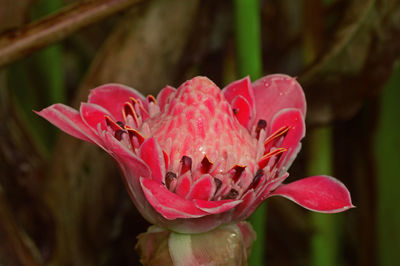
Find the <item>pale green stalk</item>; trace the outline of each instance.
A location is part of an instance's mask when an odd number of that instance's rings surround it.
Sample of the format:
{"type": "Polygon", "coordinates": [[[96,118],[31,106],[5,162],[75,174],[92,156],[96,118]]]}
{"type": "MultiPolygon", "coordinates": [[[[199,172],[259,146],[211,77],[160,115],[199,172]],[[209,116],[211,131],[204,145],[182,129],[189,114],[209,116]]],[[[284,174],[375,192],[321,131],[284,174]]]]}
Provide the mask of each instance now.
{"type": "MultiPolygon", "coordinates": [[[[234,0],[235,20],[235,27],[237,50],[237,62],[240,78],[250,74],[251,79],[254,80],[262,76],[262,61],[261,38],[261,17],[260,4],[259,0],[234,0]]],[[[257,239],[254,243],[249,262],[249,265],[259,266],[261,265],[265,265],[264,257],[266,248],[266,241],[265,237],[266,231],[266,206],[262,204],[252,216],[251,215],[250,221],[257,234],[257,239]]]]}
{"type": "Polygon", "coordinates": [[[383,266],[391,266],[397,264],[400,260],[400,209],[398,205],[400,201],[400,194],[399,192],[400,184],[400,107],[399,103],[400,97],[400,64],[397,64],[396,68],[384,89],[380,101],[380,107],[379,122],[375,142],[375,157],[377,164],[377,216],[378,234],[377,238],[378,244],[378,265],[383,266]]]}
{"type": "MultiPolygon", "coordinates": [[[[339,228],[340,214],[330,214],[312,213],[311,217],[313,225],[314,233],[311,240],[311,265],[316,266],[333,266],[340,265],[338,260],[339,232],[340,232],[339,228]]],[[[321,174],[328,175],[332,175],[333,171],[332,162],[333,147],[332,146],[332,128],[329,126],[324,126],[310,130],[307,137],[310,141],[309,160],[307,170],[307,175],[311,176],[321,174]]]]}

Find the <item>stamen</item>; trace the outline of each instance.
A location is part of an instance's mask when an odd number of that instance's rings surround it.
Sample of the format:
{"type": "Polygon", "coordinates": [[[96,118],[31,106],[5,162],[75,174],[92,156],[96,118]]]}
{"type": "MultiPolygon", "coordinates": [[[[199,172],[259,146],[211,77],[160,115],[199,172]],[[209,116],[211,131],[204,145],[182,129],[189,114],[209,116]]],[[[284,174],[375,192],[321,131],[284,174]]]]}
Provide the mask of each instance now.
{"type": "Polygon", "coordinates": [[[288,150],[284,148],[278,148],[262,156],[258,162],[259,169],[263,169],[268,163],[269,159],[273,156],[275,156],[281,154],[286,151],[288,150]]]}
{"type": "Polygon", "coordinates": [[[290,128],[289,126],[284,126],[276,131],[267,138],[264,142],[264,147],[267,148],[267,145],[271,143],[274,140],[281,136],[282,136],[288,132],[290,128]]]}
{"type": "Polygon", "coordinates": [[[227,199],[236,199],[239,194],[237,190],[233,189],[231,189],[227,195],[222,198],[227,199]]]}
{"type": "Polygon", "coordinates": [[[253,189],[257,187],[260,181],[262,176],[264,175],[264,171],[260,169],[256,172],[256,173],[251,184],[249,185],[248,189],[253,189]]]}
{"type": "Polygon", "coordinates": [[[191,170],[192,166],[192,159],[189,157],[185,155],[184,155],[181,160],[180,163],[181,161],[181,166],[180,175],[182,175],[186,173],[187,171],[191,170]]]}
{"type": "Polygon", "coordinates": [[[112,130],[116,131],[119,130],[123,130],[123,129],[119,124],[114,121],[113,121],[111,117],[107,115],[105,115],[105,118],[107,126],[109,126],[112,130]]]}
{"type": "Polygon", "coordinates": [[[139,125],[139,120],[133,106],[130,102],[126,102],[123,107],[122,111],[123,115],[125,121],[127,121],[128,114],[129,115],[133,118],[133,119],[137,128],[139,125]]]}
{"type": "Polygon", "coordinates": [[[147,100],[149,103],[152,102],[155,104],[157,104],[157,102],[154,96],[150,94],[148,95],[147,96],[147,100]]]}
{"type": "Polygon", "coordinates": [[[257,124],[255,131],[256,133],[256,137],[258,140],[260,133],[261,130],[266,128],[267,124],[267,122],[265,120],[261,119],[260,119],[257,124]]]}
{"type": "Polygon", "coordinates": [[[120,121],[115,122],[122,128],[124,128],[124,123],[120,121]]]}
{"type": "Polygon", "coordinates": [[[166,173],[165,179],[165,183],[167,188],[170,189],[170,186],[173,181],[177,179],[177,175],[174,173],[169,171],[169,172],[166,173]]]}
{"type": "Polygon", "coordinates": [[[239,111],[237,108],[233,108],[232,110],[235,116],[239,111]]]}
{"type": "Polygon", "coordinates": [[[150,116],[146,109],[144,107],[141,101],[136,99],[132,97],[130,97],[130,99],[135,109],[136,106],[136,111],[138,111],[142,119],[142,123],[144,121],[150,116]]]}
{"type": "Polygon", "coordinates": [[[127,126],[125,126],[126,129],[129,135],[131,142],[132,147],[138,148],[144,141],[145,139],[138,131],[127,126]],[[134,141],[135,139],[137,142],[136,144],[134,141]]]}
{"type": "Polygon", "coordinates": [[[201,171],[204,175],[204,173],[208,173],[210,170],[213,164],[208,158],[206,155],[205,155],[201,162],[201,171]]]}

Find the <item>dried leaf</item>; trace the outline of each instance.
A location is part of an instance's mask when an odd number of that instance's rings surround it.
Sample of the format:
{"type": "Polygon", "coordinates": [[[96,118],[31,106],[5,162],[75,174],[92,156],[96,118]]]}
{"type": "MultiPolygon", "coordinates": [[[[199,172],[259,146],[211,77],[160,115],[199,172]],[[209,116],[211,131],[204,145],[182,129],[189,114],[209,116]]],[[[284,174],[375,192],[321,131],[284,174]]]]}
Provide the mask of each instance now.
{"type": "Polygon", "coordinates": [[[396,36],[400,35],[400,6],[397,1],[391,0],[373,1],[354,0],[349,6],[339,26],[332,39],[330,48],[305,73],[300,76],[300,81],[306,89],[307,98],[309,103],[309,111],[308,122],[315,123],[325,123],[337,118],[347,118],[353,115],[359,108],[363,100],[367,97],[377,93],[392,71],[393,64],[400,54],[400,39],[396,36]]]}

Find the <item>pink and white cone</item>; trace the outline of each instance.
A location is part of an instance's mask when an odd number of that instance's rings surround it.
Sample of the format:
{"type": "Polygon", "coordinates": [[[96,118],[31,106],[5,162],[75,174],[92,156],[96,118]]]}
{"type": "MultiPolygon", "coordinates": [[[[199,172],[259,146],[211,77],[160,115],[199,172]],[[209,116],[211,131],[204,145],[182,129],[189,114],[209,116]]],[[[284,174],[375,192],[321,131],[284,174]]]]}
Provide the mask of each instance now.
{"type": "Polygon", "coordinates": [[[250,254],[251,248],[256,236],[249,223],[245,222],[240,222],[236,224],[229,224],[223,225],[211,231],[199,234],[187,234],[175,233],[156,226],[151,226],[147,232],[139,235],[136,249],[141,256],[141,261],[143,265],[154,266],[163,265],[167,266],[172,265],[176,266],[217,265],[243,266],[247,265],[247,260],[250,254]]]}
{"type": "Polygon", "coordinates": [[[264,77],[251,84],[248,77],[231,83],[221,91],[213,82],[204,77],[196,77],[183,83],[178,89],[167,86],[156,97],[150,96],[144,97],[134,89],[118,84],[107,84],[92,90],[87,102],[81,104],[79,111],[62,104],[55,104],[37,113],[70,135],[97,145],[110,154],[117,162],[122,171],[127,188],[134,203],[145,219],[151,223],[178,233],[198,233],[210,231],[222,225],[240,222],[248,218],[265,199],[271,196],[283,196],[310,210],[329,213],[340,212],[353,207],[349,192],[341,182],[331,177],[323,176],[310,177],[287,184],[282,183],[288,176],[287,171],[300,149],[300,142],[306,133],[304,121],[306,106],[303,90],[295,79],[285,75],[277,74],[264,77]]]}

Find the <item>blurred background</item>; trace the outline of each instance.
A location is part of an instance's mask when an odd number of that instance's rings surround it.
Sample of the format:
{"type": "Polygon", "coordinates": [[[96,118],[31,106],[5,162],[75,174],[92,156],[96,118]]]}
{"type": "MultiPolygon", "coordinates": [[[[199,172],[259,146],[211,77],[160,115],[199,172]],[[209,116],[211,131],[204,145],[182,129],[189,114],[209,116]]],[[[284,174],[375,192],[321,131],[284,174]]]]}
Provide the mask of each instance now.
{"type": "Polygon", "coordinates": [[[0,0],[0,265],[10,266],[63,265],[141,265],[134,249],[137,234],[145,231],[149,225],[135,209],[126,192],[118,169],[110,157],[98,148],[62,133],[32,112],[59,101],[77,108],[80,101],[85,101],[90,89],[107,82],[119,82],[135,88],[145,94],[155,94],[167,84],[177,87],[186,80],[197,75],[206,75],[222,88],[232,81],[249,74],[253,81],[262,76],[273,73],[286,73],[297,77],[305,91],[308,105],[306,137],[303,141],[303,148],[291,169],[289,181],[315,174],[329,174],[341,180],[350,190],[355,208],[344,213],[332,215],[314,214],[284,199],[272,198],[267,200],[260,218],[259,240],[256,244],[260,258],[250,265],[380,265],[385,266],[398,265],[400,258],[400,103],[400,65],[396,65],[400,54],[400,1],[392,0],[258,0],[202,0],[0,0]]]}

